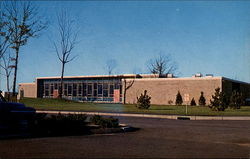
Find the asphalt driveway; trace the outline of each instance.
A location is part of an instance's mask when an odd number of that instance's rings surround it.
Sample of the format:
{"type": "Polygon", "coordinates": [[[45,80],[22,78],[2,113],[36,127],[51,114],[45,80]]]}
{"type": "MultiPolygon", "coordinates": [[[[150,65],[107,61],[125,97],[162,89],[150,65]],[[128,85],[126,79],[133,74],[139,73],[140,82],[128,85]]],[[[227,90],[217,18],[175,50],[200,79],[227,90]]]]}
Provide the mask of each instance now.
{"type": "Polygon", "coordinates": [[[101,135],[79,136],[55,137],[24,139],[18,139],[0,140],[0,158],[250,158],[250,121],[188,121],[161,119],[125,117],[120,117],[120,122],[132,125],[132,126],[141,128],[139,131],[123,133],[101,135]]]}

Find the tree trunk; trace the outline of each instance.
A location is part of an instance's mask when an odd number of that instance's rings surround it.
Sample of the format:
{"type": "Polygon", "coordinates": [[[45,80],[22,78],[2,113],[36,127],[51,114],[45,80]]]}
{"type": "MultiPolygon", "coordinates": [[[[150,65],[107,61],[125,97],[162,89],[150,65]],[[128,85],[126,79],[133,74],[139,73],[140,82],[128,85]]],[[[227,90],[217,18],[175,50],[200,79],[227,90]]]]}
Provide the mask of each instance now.
{"type": "Polygon", "coordinates": [[[123,104],[126,104],[126,86],[127,88],[126,84],[126,80],[124,80],[124,87],[123,100],[123,104]]]}
{"type": "Polygon", "coordinates": [[[17,76],[18,62],[19,51],[19,47],[17,45],[15,49],[16,53],[15,64],[14,72],[13,87],[12,96],[15,97],[16,93],[15,95],[16,89],[16,80],[17,76]]]}
{"type": "Polygon", "coordinates": [[[7,94],[7,100],[10,101],[10,94],[9,81],[9,76],[7,70],[6,72],[6,85],[8,93],[7,94]]]}
{"type": "Polygon", "coordinates": [[[60,80],[61,83],[59,87],[59,96],[57,97],[61,98],[62,98],[62,96],[63,92],[62,94],[63,86],[63,82],[64,72],[64,68],[65,64],[63,61],[62,65],[61,76],[61,82],[60,80]],[[61,86],[61,87],[60,88],[60,86],[61,86]]]}

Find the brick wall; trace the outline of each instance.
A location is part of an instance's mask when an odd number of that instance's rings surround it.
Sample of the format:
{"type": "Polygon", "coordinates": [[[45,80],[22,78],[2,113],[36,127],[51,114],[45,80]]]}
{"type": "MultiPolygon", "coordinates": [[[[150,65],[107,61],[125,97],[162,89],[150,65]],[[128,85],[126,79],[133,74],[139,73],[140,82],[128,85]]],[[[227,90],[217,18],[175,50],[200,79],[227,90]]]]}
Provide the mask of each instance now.
{"type": "Polygon", "coordinates": [[[215,92],[215,88],[220,87],[220,89],[222,85],[221,83],[222,79],[220,77],[216,77],[208,78],[203,77],[201,78],[168,78],[162,79],[164,78],[152,79],[135,79],[133,86],[129,89],[127,91],[126,99],[126,103],[136,103],[137,99],[135,98],[138,97],[145,90],[147,90],[149,95],[151,96],[151,103],[154,104],[161,104],[168,105],[168,101],[172,100],[174,105],[175,101],[177,92],[180,91],[181,94],[184,102],[184,94],[188,94],[189,96],[189,105],[191,100],[194,96],[194,98],[197,104],[200,96],[200,92],[203,91],[206,99],[206,103],[209,104],[210,102],[211,97],[214,93],[215,92]]]}
{"type": "Polygon", "coordinates": [[[19,83],[18,93],[18,97],[19,99],[22,93],[20,92],[23,91],[23,97],[35,98],[37,97],[37,93],[36,84],[34,83],[21,83],[20,85],[19,83]]]}

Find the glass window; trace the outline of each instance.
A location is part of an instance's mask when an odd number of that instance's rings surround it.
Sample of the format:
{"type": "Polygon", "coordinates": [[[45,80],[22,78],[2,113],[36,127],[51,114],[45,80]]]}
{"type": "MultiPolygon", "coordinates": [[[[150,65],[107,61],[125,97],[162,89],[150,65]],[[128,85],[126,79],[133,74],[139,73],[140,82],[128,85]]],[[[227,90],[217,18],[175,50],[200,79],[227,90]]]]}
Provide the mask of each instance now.
{"type": "Polygon", "coordinates": [[[73,89],[77,89],[77,84],[74,83],[73,85],[73,89]]]}
{"type": "Polygon", "coordinates": [[[73,96],[76,96],[77,95],[77,91],[75,90],[73,90],[73,96]]]}
{"type": "Polygon", "coordinates": [[[53,89],[54,91],[53,86],[54,85],[51,85],[50,88],[50,94],[53,95],[53,89]]]}
{"type": "Polygon", "coordinates": [[[87,96],[87,92],[85,88],[83,91],[83,96],[87,96]]]}
{"type": "Polygon", "coordinates": [[[102,85],[100,83],[98,86],[98,94],[101,95],[102,93],[102,85]]]}
{"type": "Polygon", "coordinates": [[[68,94],[69,96],[72,95],[72,85],[69,84],[68,87],[68,94]]]}
{"type": "Polygon", "coordinates": [[[92,84],[90,82],[88,85],[88,95],[92,95],[92,84]]]}
{"type": "Polygon", "coordinates": [[[103,90],[103,97],[108,97],[108,90],[103,90]]]}
{"type": "Polygon", "coordinates": [[[97,83],[94,83],[94,89],[97,89],[97,83]]]}
{"type": "Polygon", "coordinates": [[[117,83],[115,83],[115,89],[119,89],[119,84],[117,83]]]}
{"type": "Polygon", "coordinates": [[[45,89],[49,89],[49,84],[45,84],[45,89]]]}
{"type": "Polygon", "coordinates": [[[110,85],[109,92],[109,94],[114,94],[114,86],[112,85],[110,85]]]}
{"type": "Polygon", "coordinates": [[[122,85],[120,85],[120,94],[122,94],[122,85]]]}
{"type": "Polygon", "coordinates": [[[87,88],[86,83],[83,83],[83,89],[86,89],[87,88]]]}
{"type": "MultiPolygon", "coordinates": [[[[67,89],[68,85],[69,84],[64,84],[64,89],[67,89]]],[[[60,83],[59,87],[61,85],[60,83]]]]}
{"type": "Polygon", "coordinates": [[[82,94],[82,85],[80,83],[78,86],[78,95],[81,96],[82,94]]]}
{"type": "Polygon", "coordinates": [[[49,91],[47,90],[45,90],[45,96],[49,96],[49,91]]]}
{"type": "Polygon", "coordinates": [[[108,89],[108,84],[106,83],[103,84],[103,89],[108,89]]]}
{"type": "Polygon", "coordinates": [[[94,90],[94,97],[98,96],[97,95],[97,90],[94,90]]]}
{"type": "Polygon", "coordinates": [[[56,82],[54,85],[54,89],[58,89],[58,84],[56,82]]]}
{"type": "Polygon", "coordinates": [[[64,89],[64,95],[67,96],[68,94],[67,93],[67,89],[64,89]]]}

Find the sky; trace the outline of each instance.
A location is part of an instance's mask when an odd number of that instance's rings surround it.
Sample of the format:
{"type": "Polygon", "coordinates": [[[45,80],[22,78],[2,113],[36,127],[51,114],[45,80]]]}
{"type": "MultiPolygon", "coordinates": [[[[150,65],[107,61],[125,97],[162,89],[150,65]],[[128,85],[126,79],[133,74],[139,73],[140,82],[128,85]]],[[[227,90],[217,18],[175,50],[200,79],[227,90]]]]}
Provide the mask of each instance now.
{"type": "MultiPolygon", "coordinates": [[[[40,33],[40,37],[29,39],[28,44],[21,48],[17,83],[33,82],[36,77],[60,76],[61,69],[61,65],[58,59],[53,46],[53,41],[57,40],[58,34],[56,18],[56,14],[62,9],[66,9],[74,21],[76,29],[78,27],[78,42],[72,53],[78,57],[73,61],[65,65],[65,76],[91,75],[103,75],[109,73],[105,68],[106,62],[111,59],[116,60],[117,66],[114,70],[113,74],[149,73],[146,63],[151,59],[156,57],[160,54],[170,54],[172,59],[177,64],[178,68],[177,73],[179,77],[189,77],[198,72],[204,74],[212,74],[215,76],[222,76],[250,83],[250,1],[196,1],[192,0],[182,1],[135,1],[130,1],[33,1],[32,3],[38,6],[40,15],[49,22],[48,28],[40,33]]],[[[5,89],[4,78],[1,75],[1,89],[5,89]]]]}

